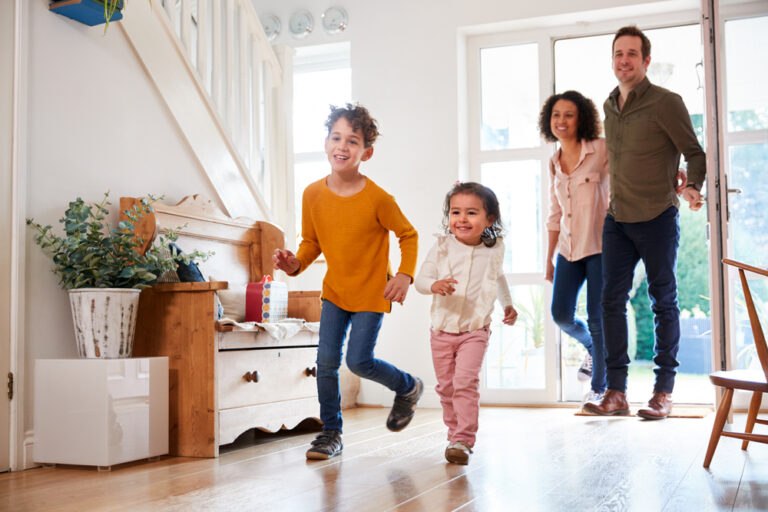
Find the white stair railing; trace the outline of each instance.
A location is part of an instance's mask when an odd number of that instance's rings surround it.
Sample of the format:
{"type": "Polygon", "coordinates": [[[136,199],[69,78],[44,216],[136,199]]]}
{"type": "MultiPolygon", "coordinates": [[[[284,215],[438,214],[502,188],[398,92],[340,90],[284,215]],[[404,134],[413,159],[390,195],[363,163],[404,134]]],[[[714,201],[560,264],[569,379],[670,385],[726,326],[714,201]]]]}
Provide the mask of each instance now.
{"type": "Polygon", "coordinates": [[[266,37],[254,8],[249,0],[153,0],[149,8],[134,1],[120,23],[178,122],[230,215],[271,219],[270,174],[283,174],[284,170],[272,168],[275,162],[285,162],[281,155],[270,155],[270,148],[282,148],[280,127],[273,128],[270,124],[275,116],[270,114],[273,98],[283,95],[278,89],[283,82],[281,65],[266,37]]]}

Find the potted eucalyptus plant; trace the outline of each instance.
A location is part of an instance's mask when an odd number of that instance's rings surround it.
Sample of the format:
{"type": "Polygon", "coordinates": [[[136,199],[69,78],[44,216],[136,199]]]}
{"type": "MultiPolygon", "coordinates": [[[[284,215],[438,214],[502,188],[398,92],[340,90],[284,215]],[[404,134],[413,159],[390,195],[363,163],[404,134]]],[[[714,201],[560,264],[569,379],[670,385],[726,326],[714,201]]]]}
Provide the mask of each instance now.
{"type": "Polygon", "coordinates": [[[205,260],[211,253],[203,254],[198,251],[182,254],[168,245],[178,238],[178,232],[182,226],[161,235],[144,251],[144,240],[134,234],[137,223],[144,215],[152,211],[152,204],[159,199],[149,195],[131,209],[124,212],[126,219],[120,221],[116,227],[110,227],[107,221],[109,201],[107,192],[99,203],[87,203],[79,197],[70,204],[60,221],[64,226],[64,236],[56,236],[51,225],[44,226],[29,218],[25,222],[35,230],[34,241],[52,258],[54,265],[52,271],[59,277],[61,286],[69,292],[79,356],[86,358],[123,358],[131,356],[140,291],[153,283],[164,273],[176,269],[180,260],[187,264],[194,259],[205,260]]]}

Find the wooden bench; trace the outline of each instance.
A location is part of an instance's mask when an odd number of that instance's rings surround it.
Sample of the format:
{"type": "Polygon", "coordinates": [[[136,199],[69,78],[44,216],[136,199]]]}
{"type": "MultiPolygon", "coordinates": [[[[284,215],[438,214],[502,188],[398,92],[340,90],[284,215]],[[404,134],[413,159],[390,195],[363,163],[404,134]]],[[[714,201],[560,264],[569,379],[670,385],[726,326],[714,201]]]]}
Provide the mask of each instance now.
{"type": "MultiPolygon", "coordinates": [[[[184,251],[215,251],[215,255],[199,265],[204,276],[216,278],[215,282],[160,283],[141,292],[133,353],[134,357],[169,356],[169,431],[170,454],[180,456],[213,457],[218,455],[219,445],[229,443],[248,429],[257,428],[271,432],[284,428],[292,428],[305,419],[319,417],[315,373],[317,334],[305,330],[286,340],[278,341],[263,331],[238,331],[216,322],[215,291],[228,288],[228,283],[258,282],[264,274],[273,274],[272,255],[275,249],[284,247],[284,235],[280,228],[268,222],[229,218],[210,201],[198,195],[187,197],[175,206],[154,204],[155,212],[144,218],[137,230],[147,240],[154,234],[185,225],[176,244],[184,251]]],[[[320,310],[320,292],[289,292],[288,316],[319,322],[320,310]]],[[[120,198],[120,211],[131,208],[138,199],[120,198]]]]}

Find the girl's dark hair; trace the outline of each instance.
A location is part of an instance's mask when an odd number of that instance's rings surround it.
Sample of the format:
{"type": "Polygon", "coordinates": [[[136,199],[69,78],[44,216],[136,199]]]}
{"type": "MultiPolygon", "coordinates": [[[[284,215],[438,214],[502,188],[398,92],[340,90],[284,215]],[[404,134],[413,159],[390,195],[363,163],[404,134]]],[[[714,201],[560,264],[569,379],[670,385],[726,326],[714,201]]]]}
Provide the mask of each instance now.
{"type": "Polygon", "coordinates": [[[361,130],[364,138],[364,146],[367,148],[373,146],[379,134],[377,121],[372,117],[367,109],[363,105],[347,103],[344,107],[338,107],[330,104],[330,113],[325,123],[329,136],[334,125],[341,117],[345,118],[349,123],[354,131],[361,130]]]}
{"type": "Polygon", "coordinates": [[[601,132],[601,126],[599,116],[596,108],[591,99],[587,98],[577,91],[570,90],[559,94],[555,94],[549,97],[544,104],[539,116],[539,130],[542,137],[549,142],[557,142],[557,139],[551,130],[551,118],[553,108],[556,102],[562,99],[570,101],[576,105],[578,113],[578,117],[577,136],[579,140],[585,140],[590,141],[598,138],[601,132]]]}
{"type": "Polygon", "coordinates": [[[503,231],[503,225],[501,219],[499,203],[495,193],[489,188],[479,183],[473,182],[457,182],[447,194],[444,201],[443,214],[443,227],[446,233],[450,233],[450,202],[452,197],[458,194],[470,194],[480,198],[487,215],[493,218],[493,224],[485,229],[481,236],[481,240],[485,246],[490,247],[495,245],[497,237],[501,235],[503,231]]]}

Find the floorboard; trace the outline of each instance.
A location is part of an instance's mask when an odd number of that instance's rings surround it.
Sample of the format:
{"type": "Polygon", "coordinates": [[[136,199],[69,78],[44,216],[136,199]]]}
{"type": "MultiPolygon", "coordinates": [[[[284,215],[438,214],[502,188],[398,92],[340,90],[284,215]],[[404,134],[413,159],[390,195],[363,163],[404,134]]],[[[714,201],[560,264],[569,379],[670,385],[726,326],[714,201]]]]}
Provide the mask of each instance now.
{"type": "MultiPolygon", "coordinates": [[[[383,511],[577,511],[695,511],[768,510],[768,445],[753,443],[745,453],[739,440],[723,438],[708,471],[701,466],[714,415],[703,418],[675,418],[653,422],[632,417],[620,418],[574,416],[572,409],[481,408],[479,438],[469,466],[447,464],[444,459],[445,431],[439,409],[420,409],[411,425],[401,433],[391,433],[384,426],[388,410],[364,407],[345,411],[344,455],[325,461],[306,461],[304,453],[316,433],[316,426],[308,424],[294,431],[269,434],[251,431],[223,449],[218,460],[169,457],[120,465],[105,473],[83,466],[47,467],[0,475],[0,511],[229,511],[233,510],[378,512],[383,511]]],[[[736,415],[737,424],[744,424],[744,415],[736,415]]]]}

